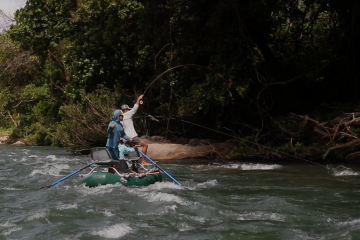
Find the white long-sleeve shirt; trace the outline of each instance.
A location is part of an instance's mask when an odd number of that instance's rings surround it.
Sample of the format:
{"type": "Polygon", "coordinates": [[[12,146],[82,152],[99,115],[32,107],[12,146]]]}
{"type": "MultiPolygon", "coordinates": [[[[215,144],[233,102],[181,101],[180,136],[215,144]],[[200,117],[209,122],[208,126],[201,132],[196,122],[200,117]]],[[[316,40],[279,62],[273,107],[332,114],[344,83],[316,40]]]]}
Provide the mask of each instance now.
{"type": "Polygon", "coordinates": [[[139,105],[138,104],[134,104],[134,107],[130,110],[127,112],[123,114],[123,121],[121,121],[122,124],[126,135],[131,138],[137,137],[138,135],[136,131],[135,130],[132,117],[137,111],[139,107],[139,105]]]}

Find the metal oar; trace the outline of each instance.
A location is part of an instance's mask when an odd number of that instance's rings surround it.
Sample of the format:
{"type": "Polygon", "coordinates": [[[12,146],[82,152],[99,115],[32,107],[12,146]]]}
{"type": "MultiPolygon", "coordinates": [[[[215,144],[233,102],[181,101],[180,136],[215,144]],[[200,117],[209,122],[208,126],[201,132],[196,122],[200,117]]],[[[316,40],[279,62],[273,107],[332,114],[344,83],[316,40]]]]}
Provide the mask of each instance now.
{"type": "Polygon", "coordinates": [[[49,188],[67,179],[83,170],[89,167],[94,164],[96,163],[93,162],[88,165],[82,168],[77,170],[66,176],[60,179],[48,186],[41,187],[40,189],[49,188]]]}
{"type": "Polygon", "coordinates": [[[176,184],[181,185],[180,182],[179,182],[174,178],[167,172],[160,167],[150,158],[144,153],[138,149],[136,150],[141,154],[151,163],[159,169],[171,179],[176,183],[176,184]]]}

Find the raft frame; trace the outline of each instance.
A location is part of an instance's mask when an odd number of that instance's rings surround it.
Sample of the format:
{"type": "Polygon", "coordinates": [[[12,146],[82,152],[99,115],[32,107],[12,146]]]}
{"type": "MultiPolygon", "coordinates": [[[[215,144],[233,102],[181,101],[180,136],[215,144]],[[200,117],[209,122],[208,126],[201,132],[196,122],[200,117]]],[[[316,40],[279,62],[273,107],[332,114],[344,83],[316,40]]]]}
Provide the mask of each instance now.
{"type": "MultiPolygon", "coordinates": [[[[90,155],[95,164],[90,167],[90,171],[86,174],[81,174],[81,177],[83,177],[83,183],[88,184],[86,180],[88,177],[90,182],[91,175],[95,174],[98,179],[103,178],[101,179],[107,178],[108,180],[99,180],[99,185],[114,184],[112,183],[119,182],[124,185],[133,186],[145,186],[154,183],[158,181],[162,181],[161,173],[157,167],[151,164],[151,169],[145,168],[139,161],[141,156],[136,152],[133,154],[126,154],[124,160],[116,160],[112,159],[111,155],[106,147],[101,147],[91,148],[91,153],[90,155]],[[118,172],[120,171],[112,166],[120,161],[125,161],[122,163],[123,171],[118,172]],[[136,173],[129,168],[134,164],[144,172],[141,173],[136,173]],[[149,178],[148,183],[143,181],[143,178],[148,176],[153,175],[151,179],[149,178]],[[113,169],[115,173],[109,173],[108,169],[113,169]]],[[[93,183],[90,187],[96,187],[93,183]]]]}

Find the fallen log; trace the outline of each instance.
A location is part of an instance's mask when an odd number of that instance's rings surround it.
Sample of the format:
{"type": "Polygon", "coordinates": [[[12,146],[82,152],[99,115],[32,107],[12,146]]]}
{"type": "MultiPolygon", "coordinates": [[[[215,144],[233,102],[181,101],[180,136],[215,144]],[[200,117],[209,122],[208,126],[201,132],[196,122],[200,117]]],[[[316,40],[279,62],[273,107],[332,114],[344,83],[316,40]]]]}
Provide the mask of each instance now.
{"type": "Polygon", "coordinates": [[[324,160],[328,154],[332,151],[336,149],[338,149],[353,146],[351,145],[355,145],[359,143],[360,143],[360,139],[356,139],[352,140],[346,143],[342,144],[329,148],[326,152],[323,157],[324,160]]]}

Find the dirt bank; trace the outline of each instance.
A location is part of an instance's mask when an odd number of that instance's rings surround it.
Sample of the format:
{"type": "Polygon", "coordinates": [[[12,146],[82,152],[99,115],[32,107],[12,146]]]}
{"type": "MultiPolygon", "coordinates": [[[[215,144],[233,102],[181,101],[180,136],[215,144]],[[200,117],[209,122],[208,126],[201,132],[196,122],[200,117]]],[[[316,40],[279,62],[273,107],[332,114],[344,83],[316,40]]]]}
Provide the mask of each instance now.
{"type": "Polygon", "coordinates": [[[194,145],[186,144],[182,144],[158,142],[153,142],[147,139],[141,139],[149,143],[147,155],[154,160],[167,160],[182,159],[205,158],[221,158],[226,159],[237,144],[234,142],[217,143],[199,144],[194,145]]]}

